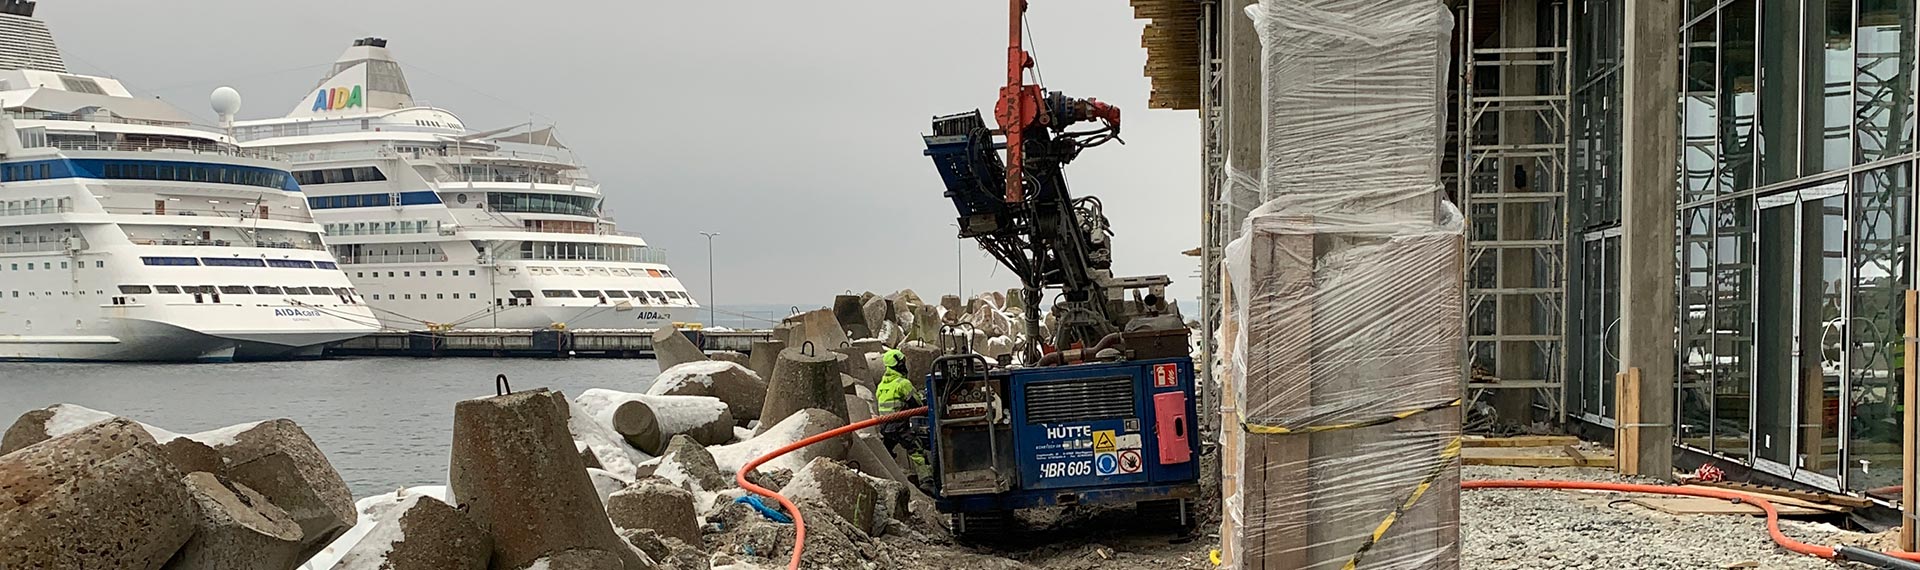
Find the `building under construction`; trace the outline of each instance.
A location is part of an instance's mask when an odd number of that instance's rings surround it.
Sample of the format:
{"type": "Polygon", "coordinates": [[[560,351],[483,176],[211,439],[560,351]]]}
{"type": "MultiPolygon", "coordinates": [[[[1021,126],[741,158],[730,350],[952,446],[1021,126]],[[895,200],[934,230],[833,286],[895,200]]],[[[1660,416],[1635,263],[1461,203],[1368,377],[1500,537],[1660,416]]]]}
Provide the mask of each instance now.
{"type": "MultiPolygon", "coordinates": [[[[1618,440],[1621,456],[1643,474],[1662,476],[1709,462],[1765,479],[1893,500],[1902,481],[1903,437],[1914,426],[1903,403],[1912,320],[1906,292],[1913,289],[1916,5],[1908,0],[1458,0],[1445,3],[1453,15],[1442,173],[1446,196],[1465,218],[1462,354],[1467,430],[1494,433],[1565,431],[1618,440]]],[[[1196,110],[1202,120],[1205,325],[1217,329],[1222,319],[1222,260],[1252,209],[1274,198],[1262,182],[1263,102],[1259,1],[1131,0],[1137,16],[1149,21],[1143,33],[1155,108],[1196,110]]],[[[1320,0],[1289,4],[1351,4],[1320,0]]]]}

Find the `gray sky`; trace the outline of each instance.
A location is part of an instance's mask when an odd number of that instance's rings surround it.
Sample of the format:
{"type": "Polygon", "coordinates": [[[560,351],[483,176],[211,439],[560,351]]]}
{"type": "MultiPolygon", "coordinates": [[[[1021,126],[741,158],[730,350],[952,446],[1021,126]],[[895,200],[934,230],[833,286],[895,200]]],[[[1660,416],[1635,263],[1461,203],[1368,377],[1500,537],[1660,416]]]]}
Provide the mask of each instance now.
{"type": "MultiPolygon", "coordinates": [[[[36,14],[49,23],[73,71],[118,77],[137,94],[159,96],[211,123],[206,94],[219,85],[235,86],[245,98],[241,119],[282,115],[307,93],[352,39],[372,35],[388,38],[419,102],[449,109],[477,130],[535,119],[554,122],[609,196],[609,209],[623,227],[670,251],[670,262],[691,291],[706,299],[708,265],[701,230],[722,232],[715,242],[719,303],[824,304],[840,291],[915,289],[927,297],[956,287],[954,213],[919,139],[933,115],[991,108],[1005,73],[1006,3],[997,1],[619,2],[465,0],[460,2],[196,0],[192,2],[44,0],[36,14]]],[[[1092,148],[1067,169],[1074,192],[1101,196],[1116,232],[1116,274],[1173,276],[1175,299],[1198,296],[1197,262],[1179,253],[1198,244],[1198,119],[1193,111],[1147,111],[1139,22],[1124,1],[1036,0],[1029,9],[1034,51],[1047,88],[1121,105],[1125,144],[1092,148]]],[[[964,282],[971,291],[1017,286],[1017,281],[969,241],[965,245],[964,282]]]]}

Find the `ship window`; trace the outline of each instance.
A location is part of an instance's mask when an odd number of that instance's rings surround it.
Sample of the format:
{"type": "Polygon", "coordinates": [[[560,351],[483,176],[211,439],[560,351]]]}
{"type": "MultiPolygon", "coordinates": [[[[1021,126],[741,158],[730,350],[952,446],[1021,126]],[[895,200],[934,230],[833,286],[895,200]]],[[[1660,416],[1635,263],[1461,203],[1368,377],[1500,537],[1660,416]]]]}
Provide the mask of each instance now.
{"type": "Polygon", "coordinates": [[[284,293],[288,295],[305,295],[309,294],[307,289],[304,287],[284,287],[284,293]]]}
{"type": "Polygon", "coordinates": [[[311,295],[324,295],[337,294],[332,288],[324,286],[311,286],[309,289],[311,295]]]}
{"type": "Polygon", "coordinates": [[[179,286],[169,285],[156,285],[154,288],[156,293],[165,294],[178,294],[182,292],[179,286]]]}
{"type": "Polygon", "coordinates": [[[436,294],[436,299],[445,299],[445,294],[443,293],[439,293],[441,294],[436,294]]]}
{"type": "Polygon", "coordinates": [[[608,290],[604,293],[609,297],[613,298],[624,299],[628,298],[628,294],[626,292],[618,290],[608,290]]]}
{"type": "Polygon", "coordinates": [[[654,277],[663,277],[659,270],[652,269],[647,269],[649,276],[654,277]]]}
{"type": "Polygon", "coordinates": [[[179,288],[183,293],[190,294],[212,294],[214,291],[214,287],[210,286],[180,286],[179,288]]]}
{"type": "Polygon", "coordinates": [[[237,258],[201,258],[201,262],[208,266],[241,267],[264,267],[267,265],[265,260],[259,259],[237,258]]]}
{"type": "Polygon", "coordinates": [[[565,290],[542,290],[542,296],[550,298],[572,298],[577,297],[573,291],[565,290]]]}
{"type": "Polygon", "coordinates": [[[412,298],[412,294],[404,294],[404,299],[407,300],[411,300],[412,298]]]}
{"type": "Polygon", "coordinates": [[[282,268],[315,268],[314,262],[303,260],[270,259],[266,260],[267,266],[282,268]]]}
{"type": "Polygon", "coordinates": [[[337,270],[338,266],[335,262],[327,261],[313,261],[314,266],[320,269],[333,270],[337,270]]]}
{"type": "Polygon", "coordinates": [[[633,297],[631,298],[644,300],[648,298],[644,291],[631,290],[627,292],[633,297]]]}
{"type": "Polygon", "coordinates": [[[252,289],[246,286],[231,285],[227,286],[219,286],[219,292],[223,294],[252,294],[252,289]]]}
{"type": "Polygon", "coordinates": [[[477,271],[475,270],[470,270],[472,269],[468,270],[468,274],[469,276],[473,276],[477,275],[477,271]]]}
{"type": "Polygon", "coordinates": [[[281,288],[272,286],[256,286],[253,288],[255,293],[262,294],[282,294],[281,288]]]}
{"type": "Polygon", "coordinates": [[[533,296],[530,290],[510,290],[510,295],[515,298],[532,298],[533,296]]]}
{"type": "Polygon", "coordinates": [[[201,264],[199,259],[191,257],[142,257],[143,264],[150,266],[197,266],[201,264]]]}
{"type": "Polygon", "coordinates": [[[444,271],[440,270],[436,270],[435,272],[435,276],[444,276],[444,271]]]}
{"type": "Polygon", "coordinates": [[[477,299],[477,294],[473,293],[469,293],[468,296],[469,299],[477,299]]]}
{"type": "Polygon", "coordinates": [[[151,293],[152,291],[151,287],[144,285],[120,285],[119,289],[122,294],[144,294],[151,293]]]}
{"type": "Polygon", "coordinates": [[[580,290],[579,292],[582,297],[588,298],[601,297],[603,296],[600,291],[592,290],[580,290]]]}

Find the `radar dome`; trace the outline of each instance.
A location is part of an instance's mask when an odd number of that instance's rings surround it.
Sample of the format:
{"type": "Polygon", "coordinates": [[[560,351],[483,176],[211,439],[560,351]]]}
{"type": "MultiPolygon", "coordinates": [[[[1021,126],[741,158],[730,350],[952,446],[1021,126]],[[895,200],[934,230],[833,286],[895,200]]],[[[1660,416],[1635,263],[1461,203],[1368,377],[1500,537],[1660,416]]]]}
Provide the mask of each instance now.
{"type": "Polygon", "coordinates": [[[229,118],[235,115],[240,109],[242,105],[242,99],[237,90],[227,86],[222,86],[217,88],[211,93],[210,102],[213,111],[222,117],[229,118]]]}

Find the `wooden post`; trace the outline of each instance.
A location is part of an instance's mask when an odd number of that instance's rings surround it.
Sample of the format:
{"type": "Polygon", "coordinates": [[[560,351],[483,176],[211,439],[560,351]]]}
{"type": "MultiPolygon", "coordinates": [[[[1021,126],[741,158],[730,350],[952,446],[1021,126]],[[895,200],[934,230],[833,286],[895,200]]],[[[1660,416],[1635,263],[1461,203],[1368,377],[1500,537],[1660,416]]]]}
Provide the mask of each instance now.
{"type": "Polygon", "coordinates": [[[1641,409],[1640,370],[1635,366],[1616,374],[1615,400],[1616,404],[1616,428],[1615,447],[1616,469],[1619,473],[1629,475],[1637,474],[1640,466],[1640,446],[1642,426],[1641,409]]]}
{"type": "Polygon", "coordinates": [[[1899,545],[1903,551],[1916,551],[1916,533],[1915,520],[1917,511],[1916,498],[1916,428],[1920,428],[1920,421],[1916,421],[1916,409],[1920,407],[1920,397],[1916,397],[1916,381],[1918,376],[1913,358],[1920,345],[1920,309],[1920,293],[1910,289],[1905,292],[1903,354],[1899,360],[1903,368],[1903,382],[1901,386],[1903,409],[1902,435],[1903,449],[1901,481],[1903,487],[1901,500],[1902,520],[1899,545]]]}

